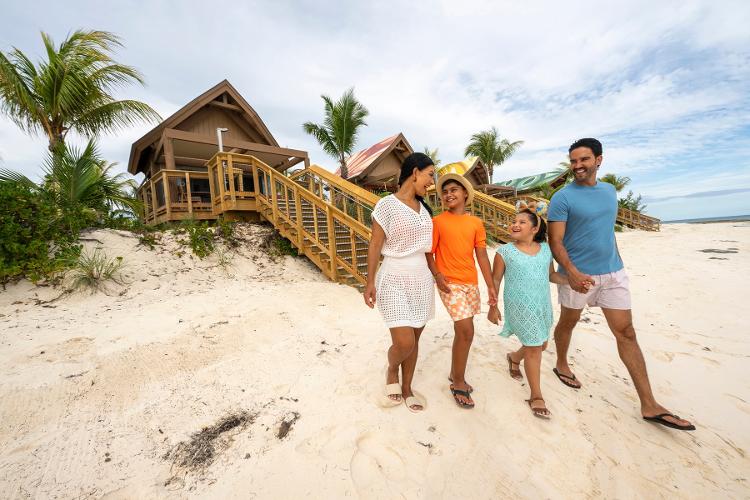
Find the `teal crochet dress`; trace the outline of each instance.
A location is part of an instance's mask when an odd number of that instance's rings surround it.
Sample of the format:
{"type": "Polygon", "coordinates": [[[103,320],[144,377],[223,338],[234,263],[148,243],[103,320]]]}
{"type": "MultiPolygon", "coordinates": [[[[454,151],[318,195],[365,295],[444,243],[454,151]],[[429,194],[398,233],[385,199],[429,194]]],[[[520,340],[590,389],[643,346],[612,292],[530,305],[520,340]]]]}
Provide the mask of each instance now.
{"type": "Polygon", "coordinates": [[[524,346],[541,346],[548,338],[553,319],[550,294],[549,271],[552,256],[548,243],[541,243],[541,248],[537,254],[532,256],[519,251],[514,244],[510,243],[497,248],[497,252],[503,259],[505,263],[503,302],[504,306],[503,329],[499,335],[506,337],[515,334],[524,346]]]}

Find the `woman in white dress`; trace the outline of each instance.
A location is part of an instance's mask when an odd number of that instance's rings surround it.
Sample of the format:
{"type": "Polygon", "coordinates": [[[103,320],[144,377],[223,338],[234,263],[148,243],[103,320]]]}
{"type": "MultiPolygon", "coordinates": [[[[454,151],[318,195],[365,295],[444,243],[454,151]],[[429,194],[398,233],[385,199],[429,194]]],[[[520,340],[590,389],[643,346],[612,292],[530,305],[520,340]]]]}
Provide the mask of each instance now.
{"type": "Polygon", "coordinates": [[[434,278],[428,266],[425,254],[430,252],[432,243],[432,212],[423,199],[429,186],[433,184],[434,168],[433,161],[424,153],[413,153],[402,163],[398,192],[379,200],[372,213],[372,236],[368,251],[368,277],[364,295],[365,302],[371,309],[376,305],[390,331],[392,344],[388,350],[388,366],[386,376],[386,395],[395,402],[405,401],[407,408],[414,412],[423,411],[425,404],[414,396],[411,386],[417,360],[419,338],[428,320],[434,316],[434,278]],[[381,253],[384,257],[380,269],[376,272],[381,253]],[[401,367],[401,384],[399,384],[399,367],[401,367]]]}

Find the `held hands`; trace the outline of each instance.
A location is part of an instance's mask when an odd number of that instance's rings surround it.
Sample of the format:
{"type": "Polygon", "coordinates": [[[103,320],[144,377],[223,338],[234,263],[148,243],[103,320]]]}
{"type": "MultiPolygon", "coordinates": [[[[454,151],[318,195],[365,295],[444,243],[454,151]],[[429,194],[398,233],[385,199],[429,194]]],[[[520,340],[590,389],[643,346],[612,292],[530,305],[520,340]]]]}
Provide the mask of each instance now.
{"type": "Polygon", "coordinates": [[[594,280],[591,276],[578,272],[568,274],[568,281],[571,288],[575,291],[579,293],[587,293],[595,284],[594,280]]]}
{"type": "Polygon", "coordinates": [[[488,287],[488,305],[493,306],[497,306],[498,302],[498,299],[496,290],[492,287],[488,287]]]}
{"type": "Polygon", "coordinates": [[[376,299],[376,289],[373,283],[368,283],[365,288],[363,295],[366,305],[372,309],[375,305],[376,299]]]}
{"type": "Polygon", "coordinates": [[[488,321],[496,325],[498,325],[501,319],[501,314],[496,304],[490,307],[487,317],[488,321]]]}

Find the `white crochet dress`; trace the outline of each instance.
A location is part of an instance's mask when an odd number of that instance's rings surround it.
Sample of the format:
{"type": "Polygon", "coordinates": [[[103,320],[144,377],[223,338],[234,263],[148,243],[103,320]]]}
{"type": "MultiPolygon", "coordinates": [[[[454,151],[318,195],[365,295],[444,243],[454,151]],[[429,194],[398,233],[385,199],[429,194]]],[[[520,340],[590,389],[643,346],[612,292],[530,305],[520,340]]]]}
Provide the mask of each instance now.
{"type": "Polygon", "coordinates": [[[432,249],[432,219],[427,210],[420,204],[420,213],[416,212],[393,195],[389,195],[378,202],[373,210],[372,217],[384,230],[386,238],[381,252],[384,258],[375,278],[376,294],[376,304],[386,324],[389,328],[406,326],[416,328],[424,327],[428,320],[434,318],[434,279],[427,265],[425,254],[432,249]]]}

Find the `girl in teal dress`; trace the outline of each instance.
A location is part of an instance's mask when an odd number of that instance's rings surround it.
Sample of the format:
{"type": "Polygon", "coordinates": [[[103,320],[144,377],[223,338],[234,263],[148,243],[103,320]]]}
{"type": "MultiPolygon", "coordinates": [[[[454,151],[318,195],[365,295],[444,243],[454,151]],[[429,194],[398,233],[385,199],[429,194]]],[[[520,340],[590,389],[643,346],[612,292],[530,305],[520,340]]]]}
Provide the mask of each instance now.
{"type": "MultiPolygon", "coordinates": [[[[541,216],[542,210],[525,208],[517,214],[510,228],[512,242],[498,248],[493,265],[493,279],[497,291],[505,276],[503,299],[505,320],[500,335],[505,336],[516,335],[523,345],[519,350],[507,354],[510,376],[521,381],[520,363],[523,362],[531,393],[527,402],[535,416],[548,419],[551,415],[542,396],[540,384],[541,355],[546,348],[553,319],[549,283],[567,283],[567,279],[553,270],[551,250],[546,242],[546,225],[541,216]]],[[[498,306],[491,306],[487,319],[495,324],[499,324],[501,316],[498,306]]]]}

